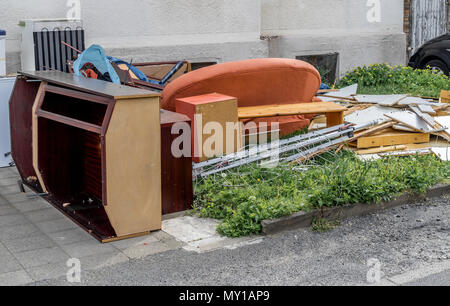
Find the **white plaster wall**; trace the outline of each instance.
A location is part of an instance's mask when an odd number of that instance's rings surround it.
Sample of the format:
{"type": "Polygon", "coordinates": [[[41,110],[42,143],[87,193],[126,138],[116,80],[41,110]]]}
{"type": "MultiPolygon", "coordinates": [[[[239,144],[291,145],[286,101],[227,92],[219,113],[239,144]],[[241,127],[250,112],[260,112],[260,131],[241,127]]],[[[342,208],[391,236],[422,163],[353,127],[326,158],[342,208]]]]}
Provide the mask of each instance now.
{"type": "MultiPolygon", "coordinates": [[[[186,59],[196,61],[224,61],[255,57],[268,57],[267,43],[260,40],[261,0],[94,0],[81,0],[81,15],[86,31],[86,44],[98,43],[105,47],[110,54],[125,57],[130,60],[132,56],[134,61],[144,61],[186,59]]],[[[21,32],[18,22],[24,19],[44,19],[65,17],[68,10],[65,0],[0,0],[0,28],[7,30],[8,71],[18,67],[19,59],[21,32]]]]}
{"type": "Polygon", "coordinates": [[[287,57],[294,58],[301,55],[318,54],[333,52],[340,52],[339,74],[341,75],[357,66],[388,62],[395,65],[406,63],[406,38],[403,32],[404,0],[380,0],[381,6],[381,22],[370,23],[367,18],[369,8],[366,0],[262,0],[262,34],[268,36],[278,36],[278,38],[270,40],[270,48],[269,55],[273,57],[287,57]]]}
{"type": "MultiPolygon", "coordinates": [[[[99,43],[107,49],[108,54],[136,62],[184,59],[196,62],[207,61],[215,61],[219,62],[261,57],[276,56],[294,58],[299,55],[336,51],[341,54],[340,67],[341,74],[359,64],[370,64],[374,62],[389,62],[393,64],[405,63],[405,37],[402,30],[403,20],[403,0],[380,0],[382,4],[382,23],[368,23],[366,17],[367,11],[366,0],[94,0],[81,0],[82,8],[82,17],[86,31],[86,44],[99,43]],[[260,39],[260,35],[274,35],[280,37],[269,42],[260,39]]],[[[40,19],[65,17],[67,12],[66,0],[0,0],[0,27],[8,31],[7,50],[7,70],[13,72],[20,68],[20,29],[18,22],[24,19],[40,19]]]]}
{"type": "Polygon", "coordinates": [[[381,6],[381,23],[370,23],[367,19],[367,13],[369,9],[367,5],[367,0],[262,0],[262,32],[267,35],[275,34],[275,35],[296,33],[300,32],[317,33],[356,32],[403,32],[403,8],[404,0],[380,0],[381,6]]]}

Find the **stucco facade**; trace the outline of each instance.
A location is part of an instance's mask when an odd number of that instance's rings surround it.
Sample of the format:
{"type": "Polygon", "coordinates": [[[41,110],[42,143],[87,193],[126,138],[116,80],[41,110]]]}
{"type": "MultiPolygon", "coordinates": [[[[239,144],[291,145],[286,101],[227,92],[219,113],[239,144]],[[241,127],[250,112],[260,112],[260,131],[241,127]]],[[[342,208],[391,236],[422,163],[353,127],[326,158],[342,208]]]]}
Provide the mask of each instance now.
{"type": "MultiPolygon", "coordinates": [[[[367,0],[162,0],[81,0],[81,16],[86,32],[86,41],[88,45],[94,43],[101,44],[112,55],[136,62],[186,59],[195,62],[222,62],[250,58],[271,57],[287,57],[294,58],[301,55],[335,52],[339,53],[339,74],[359,65],[380,62],[389,62],[393,64],[404,64],[406,60],[405,55],[406,41],[403,31],[403,0],[381,0],[381,22],[370,23],[367,19],[367,0]]],[[[7,50],[8,72],[16,71],[20,66],[20,49],[21,29],[18,25],[19,20],[28,19],[60,18],[66,16],[68,9],[65,0],[1,0],[3,8],[0,12],[0,28],[4,28],[8,31],[7,50]]]]}

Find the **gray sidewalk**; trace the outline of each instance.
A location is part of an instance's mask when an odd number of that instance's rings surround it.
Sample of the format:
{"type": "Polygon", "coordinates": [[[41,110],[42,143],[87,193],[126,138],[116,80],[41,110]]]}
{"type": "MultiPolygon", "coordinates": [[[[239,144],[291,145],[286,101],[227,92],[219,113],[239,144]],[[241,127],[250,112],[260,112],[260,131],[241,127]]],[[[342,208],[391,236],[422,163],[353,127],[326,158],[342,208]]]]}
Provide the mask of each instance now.
{"type": "Polygon", "coordinates": [[[184,245],[172,236],[162,231],[156,232],[148,236],[102,245],[56,209],[40,198],[30,198],[25,194],[20,193],[17,183],[19,177],[16,168],[0,168],[0,285],[20,285],[42,280],[65,276],[69,268],[66,265],[68,259],[75,258],[80,260],[84,271],[94,270],[146,256],[180,248],[184,245]]]}
{"type": "Polygon", "coordinates": [[[0,285],[22,285],[39,281],[54,279],[65,276],[69,269],[66,265],[68,259],[75,258],[80,260],[83,273],[85,273],[161,253],[182,248],[188,252],[202,253],[224,248],[235,249],[250,244],[260,243],[263,237],[247,237],[236,239],[221,237],[216,231],[218,221],[187,216],[181,216],[164,220],[162,231],[155,232],[147,236],[104,244],[100,243],[44,200],[33,196],[31,191],[26,194],[20,193],[17,182],[19,178],[16,168],[0,168],[0,285]]]}

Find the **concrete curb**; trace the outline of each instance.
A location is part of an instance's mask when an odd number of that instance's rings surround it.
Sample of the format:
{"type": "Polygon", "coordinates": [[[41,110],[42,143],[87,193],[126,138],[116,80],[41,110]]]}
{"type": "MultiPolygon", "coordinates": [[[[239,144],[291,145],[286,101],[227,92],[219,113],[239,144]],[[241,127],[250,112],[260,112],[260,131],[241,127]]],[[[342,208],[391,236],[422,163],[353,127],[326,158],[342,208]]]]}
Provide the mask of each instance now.
{"type": "Polygon", "coordinates": [[[263,234],[270,235],[285,231],[302,228],[309,228],[311,225],[314,218],[321,217],[325,218],[330,221],[337,220],[343,220],[352,217],[365,215],[404,205],[412,202],[416,202],[430,198],[439,197],[450,193],[450,184],[446,184],[444,185],[438,185],[429,189],[426,194],[406,193],[391,201],[377,204],[359,204],[323,209],[323,211],[317,210],[309,212],[299,212],[289,216],[277,219],[262,221],[263,234]]]}

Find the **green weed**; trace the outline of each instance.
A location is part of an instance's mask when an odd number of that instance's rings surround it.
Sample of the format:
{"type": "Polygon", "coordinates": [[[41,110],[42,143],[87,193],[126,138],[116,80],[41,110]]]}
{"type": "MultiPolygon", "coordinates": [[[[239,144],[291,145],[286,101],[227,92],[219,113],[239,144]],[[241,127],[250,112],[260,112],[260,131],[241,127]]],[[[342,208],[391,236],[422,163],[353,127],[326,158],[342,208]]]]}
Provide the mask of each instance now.
{"type": "Polygon", "coordinates": [[[387,64],[374,64],[374,65],[359,67],[350,72],[338,82],[338,87],[344,87],[355,83],[359,83],[359,88],[358,93],[363,94],[409,94],[415,96],[421,96],[439,98],[442,90],[450,90],[450,79],[447,75],[437,73],[427,69],[422,70],[418,69],[414,69],[410,67],[398,66],[393,67],[387,64]]]}
{"type": "Polygon", "coordinates": [[[365,162],[360,161],[352,152],[344,151],[338,154],[328,153],[310,162],[310,168],[306,171],[299,171],[289,166],[283,166],[273,169],[267,169],[248,166],[224,176],[209,177],[196,187],[195,211],[202,217],[208,217],[223,220],[218,229],[220,234],[231,237],[237,237],[254,234],[261,232],[261,221],[286,216],[295,212],[360,203],[376,203],[382,201],[387,201],[406,191],[425,192],[428,188],[446,180],[450,179],[450,162],[442,162],[433,156],[394,157],[365,162]]]}

